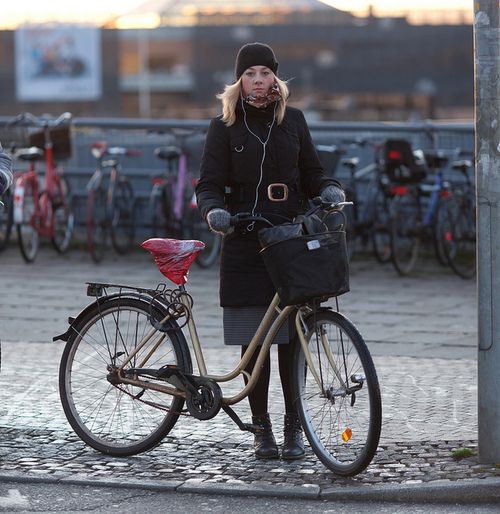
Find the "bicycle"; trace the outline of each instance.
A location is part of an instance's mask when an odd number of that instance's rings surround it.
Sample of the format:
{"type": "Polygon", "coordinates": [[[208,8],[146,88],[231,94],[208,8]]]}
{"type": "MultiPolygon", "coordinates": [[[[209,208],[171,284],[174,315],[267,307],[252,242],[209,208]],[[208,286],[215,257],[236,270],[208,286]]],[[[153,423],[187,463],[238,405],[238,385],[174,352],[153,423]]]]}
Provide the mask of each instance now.
{"type": "Polygon", "coordinates": [[[416,154],[421,156],[419,161],[414,160],[413,153],[407,141],[403,140],[393,140],[394,146],[386,148],[389,173],[397,175],[392,177],[393,185],[391,191],[394,197],[391,203],[391,218],[390,222],[391,234],[392,262],[397,272],[403,276],[409,275],[415,268],[420,252],[421,246],[425,243],[431,243],[437,260],[445,266],[448,262],[444,252],[444,243],[442,232],[439,227],[442,221],[442,208],[443,202],[450,194],[449,183],[444,179],[443,170],[450,159],[440,151],[424,151],[416,154]],[[431,182],[424,182],[425,177],[431,175],[431,182]],[[407,173],[404,177],[398,173],[407,173]]]}
{"type": "Polygon", "coordinates": [[[119,156],[131,157],[141,155],[140,151],[119,146],[108,146],[106,142],[97,142],[91,145],[91,152],[97,161],[96,169],[87,185],[86,217],[87,247],[92,260],[97,263],[102,260],[109,235],[113,247],[118,254],[125,254],[133,247],[135,232],[135,216],[134,193],[128,178],[120,173],[119,156]],[[104,170],[110,168],[107,187],[104,183],[107,176],[104,170]]]}
{"type": "Polygon", "coordinates": [[[440,238],[443,243],[443,249],[447,262],[455,273],[459,276],[466,279],[474,277],[476,269],[476,222],[475,189],[468,172],[473,166],[470,160],[464,159],[452,163],[451,169],[461,173],[464,179],[462,184],[451,187],[451,193],[442,204],[441,215],[441,221],[439,226],[440,238]]]}
{"type": "Polygon", "coordinates": [[[154,153],[156,157],[166,162],[165,174],[161,176],[156,176],[152,178],[153,185],[150,197],[150,205],[152,229],[152,236],[166,235],[171,237],[200,240],[205,243],[205,249],[196,256],[195,263],[203,268],[208,268],[216,262],[220,252],[221,242],[221,236],[209,230],[207,223],[202,219],[197,206],[195,191],[197,179],[190,179],[187,164],[187,152],[180,146],[163,146],[155,149],[154,153]]]}
{"type": "Polygon", "coordinates": [[[365,248],[370,242],[373,254],[378,262],[382,264],[391,261],[391,252],[389,223],[390,201],[392,197],[388,178],[384,171],[381,153],[384,147],[384,143],[372,142],[360,139],[348,143],[352,146],[362,147],[368,144],[372,145],[374,153],[373,161],[359,170],[359,157],[343,158],[340,163],[349,171],[349,178],[346,184],[347,198],[353,202],[352,207],[347,208],[348,222],[347,226],[348,246],[351,258],[355,254],[357,241],[361,242],[365,248]],[[360,201],[360,182],[366,180],[369,176],[365,189],[364,200],[360,201]]]}
{"type": "Polygon", "coordinates": [[[14,157],[29,163],[28,171],[19,173],[15,181],[13,212],[13,221],[16,227],[20,249],[24,260],[29,263],[34,261],[38,252],[40,236],[49,238],[57,251],[62,254],[69,248],[74,228],[74,217],[71,206],[71,197],[69,185],[60,166],[56,165],[56,158],[68,158],[71,152],[69,125],[72,115],[66,112],[55,119],[44,117],[37,117],[29,113],[20,114],[11,121],[9,125],[25,125],[38,127],[43,130],[30,136],[31,147],[17,150],[14,157]],[[35,163],[42,160],[45,162],[45,173],[44,188],[40,191],[38,174],[35,163]]]}
{"type": "MultiPolygon", "coordinates": [[[[159,270],[177,286],[173,291],[161,284],[155,289],[90,282],[86,293],[96,299],[75,318],[70,318],[69,330],[53,339],[66,341],[59,369],[59,386],[62,405],[71,427],[84,442],[100,452],[115,456],[126,456],[153,449],[170,431],[181,414],[201,420],[212,419],[222,409],[242,431],[256,432],[263,427],[244,423],[231,407],[246,397],[255,385],[275,334],[290,315],[294,316],[297,331],[291,375],[298,411],[304,431],[314,453],[327,468],[341,476],[352,476],[366,469],[376,452],[381,430],[381,396],[376,371],[364,340],[352,323],[339,312],[320,304],[320,300],[279,308],[280,298],[275,295],[244,356],[232,371],[224,375],[208,373],[194,318],[192,297],[186,291],[187,271],[204,244],[199,241],[187,241],[150,239],[141,245],[152,253],[159,270]],[[256,363],[243,389],[229,398],[224,396],[220,385],[242,375],[262,336],[264,341],[256,363]],[[190,350],[182,329],[187,326],[200,375],[194,375],[190,350]]],[[[242,214],[231,217],[233,225],[267,221],[263,217],[242,214]]],[[[324,209],[336,210],[340,207],[319,203],[308,214],[324,209]]]]}

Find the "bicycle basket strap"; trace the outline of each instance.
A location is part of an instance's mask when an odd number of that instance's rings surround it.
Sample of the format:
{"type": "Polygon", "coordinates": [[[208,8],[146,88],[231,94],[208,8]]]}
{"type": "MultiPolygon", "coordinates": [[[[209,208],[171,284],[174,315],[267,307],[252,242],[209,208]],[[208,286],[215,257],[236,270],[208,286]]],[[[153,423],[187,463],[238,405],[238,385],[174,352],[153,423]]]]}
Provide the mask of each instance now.
{"type": "Polygon", "coordinates": [[[260,245],[264,248],[274,243],[302,235],[303,233],[303,228],[301,223],[285,223],[285,224],[268,227],[259,230],[258,234],[260,245]]]}
{"type": "Polygon", "coordinates": [[[337,296],[349,291],[349,271],[345,232],[341,230],[333,231],[287,238],[264,247],[261,252],[265,265],[281,301],[285,305],[296,305],[306,303],[314,299],[323,301],[330,297],[337,296]]]}

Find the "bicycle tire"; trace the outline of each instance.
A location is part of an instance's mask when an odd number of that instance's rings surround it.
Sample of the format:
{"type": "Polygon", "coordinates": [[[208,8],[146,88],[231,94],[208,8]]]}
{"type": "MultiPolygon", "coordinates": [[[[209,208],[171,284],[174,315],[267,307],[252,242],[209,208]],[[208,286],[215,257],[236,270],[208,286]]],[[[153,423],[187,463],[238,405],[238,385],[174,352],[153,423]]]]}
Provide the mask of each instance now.
{"type": "Polygon", "coordinates": [[[446,223],[441,229],[444,235],[443,237],[445,241],[444,250],[448,262],[453,271],[462,278],[467,279],[474,278],[476,271],[476,215],[472,195],[465,194],[458,197],[453,197],[447,202],[446,211],[447,209],[446,223]]]}
{"type": "Polygon", "coordinates": [[[203,219],[197,208],[190,208],[187,217],[188,220],[187,225],[186,236],[187,238],[201,241],[205,244],[204,250],[198,253],[195,262],[200,268],[209,268],[215,264],[219,257],[222,239],[220,235],[213,232],[209,229],[208,225],[203,219]]]}
{"type": "Polygon", "coordinates": [[[39,200],[34,197],[33,185],[29,180],[24,183],[24,192],[22,200],[22,221],[16,225],[19,246],[23,258],[26,262],[31,263],[35,260],[39,247],[39,235],[36,226],[36,204],[39,200]]]}
{"type": "Polygon", "coordinates": [[[51,241],[56,251],[62,254],[68,250],[73,236],[74,228],[74,216],[71,205],[71,192],[69,184],[64,176],[59,175],[58,179],[60,186],[60,192],[57,188],[52,201],[52,214],[54,226],[54,233],[51,241]]]}
{"type": "MultiPolygon", "coordinates": [[[[158,445],[174,426],[183,408],[184,399],[152,390],[124,384],[114,384],[107,378],[110,371],[120,364],[120,359],[137,346],[138,342],[152,327],[150,318],[160,321],[165,315],[166,310],[155,307],[141,299],[116,297],[108,300],[101,299],[89,308],[73,328],[63,352],[59,372],[60,397],[65,414],[73,430],[86,444],[103,453],[115,456],[127,456],[147,451],[158,445]]],[[[155,345],[159,344],[154,354],[146,362],[139,365],[154,369],[171,363],[189,374],[193,371],[186,340],[180,330],[169,330],[165,332],[157,332],[131,363],[138,364],[155,345]]]]}
{"type": "Polygon", "coordinates": [[[439,264],[443,266],[449,266],[449,260],[447,256],[445,247],[446,243],[445,238],[445,232],[442,227],[446,220],[445,205],[447,200],[440,200],[436,208],[436,213],[433,219],[432,234],[432,240],[434,253],[439,264]]]}
{"type": "Polygon", "coordinates": [[[12,193],[9,188],[4,194],[1,199],[4,205],[0,207],[0,251],[2,251],[8,246],[10,239],[12,231],[13,219],[13,198],[12,193]]]}
{"type": "Polygon", "coordinates": [[[380,391],[376,370],[365,342],[355,327],[349,320],[339,313],[324,309],[310,315],[306,320],[307,330],[305,335],[314,366],[319,376],[319,385],[309,368],[303,349],[298,339],[295,340],[292,374],[292,385],[297,408],[305,434],[313,451],[321,462],[334,473],[343,476],[353,476],[363,471],[371,462],[376,452],[380,436],[382,419],[382,407],[380,391]],[[353,387],[359,387],[358,391],[349,391],[353,387]],[[330,359],[325,349],[330,352],[330,359]]]}
{"type": "Polygon", "coordinates": [[[88,193],[86,207],[86,217],[87,247],[88,251],[93,261],[97,263],[101,262],[103,258],[106,246],[108,225],[106,209],[106,192],[100,184],[97,188],[92,188],[88,193]]]}
{"type": "Polygon", "coordinates": [[[133,245],[135,233],[135,217],[134,194],[130,182],[124,177],[120,177],[115,186],[111,196],[111,207],[109,212],[111,213],[110,232],[111,240],[113,247],[117,253],[122,254],[129,252],[133,245]]]}
{"type": "Polygon", "coordinates": [[[391,203],[391,217],[390,221],[391,239],[391,260],[396,270],[400,275],[405,276],[409,275],[414,269],[417,263],[420,246],[420,229],[421,223],[420,219],[418,202],[414,197],[407,195],[395,197],[391,203]]]}
{"type": "Polygon", "coordinates": [[[163,209],[162,194],[162,186],[158,187],[154,186],[150,196],[149,206],[151,215],[151,237],[155,238],[158,237],[165,237],[166,227],[166,222],[163,209]]]}
{"type": "Polygon", "coordinates": [[[371,232],[371,240],[373,253],[377,261],[382,264],[387,263],[391,261],[391,246],[390,223],[390,215],[388,201],[383,191],[379,190],[374,200],[373,224],[371,232]]]}

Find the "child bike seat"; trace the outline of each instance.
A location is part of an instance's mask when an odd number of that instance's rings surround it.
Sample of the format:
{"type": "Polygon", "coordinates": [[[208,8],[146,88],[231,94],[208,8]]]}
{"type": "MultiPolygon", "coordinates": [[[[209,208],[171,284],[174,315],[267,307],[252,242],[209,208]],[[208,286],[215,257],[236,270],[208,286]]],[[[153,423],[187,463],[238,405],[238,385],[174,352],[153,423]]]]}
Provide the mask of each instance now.
{"type": "Polygon", "coordinates": [[[196,240],[183,240],[156,238],[152,238],[143,242],[140,246],[150,251],[159,270],[163,275],[177,285],[182,285],[186,283],[189,268],[195,259],[198,252],[204,249],[205,245],[203,242],[196,240]]]}

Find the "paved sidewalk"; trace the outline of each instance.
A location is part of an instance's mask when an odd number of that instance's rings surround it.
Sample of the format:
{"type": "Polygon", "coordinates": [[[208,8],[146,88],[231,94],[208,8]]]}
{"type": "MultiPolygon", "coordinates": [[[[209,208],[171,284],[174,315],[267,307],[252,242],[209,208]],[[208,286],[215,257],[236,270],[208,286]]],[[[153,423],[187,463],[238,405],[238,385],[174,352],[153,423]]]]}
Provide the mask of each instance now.
{"type": "MultiPolygon", "coordinates": [[[[477,463],[477,389],[475,285],[427,262],[415,277],[402,279],[390,268],[366,260],[352,263],[351,293],[341,298],[342,311],[356,323],[372,351],[382,389],[384,416],[381,444],[374,460],[365,472],[348,480],[329,473],[308,448],[306,459],[297,462],[259,461],[253,458],[251,434],[240,432],[223,412],[206,423],[182,417],[164,443],[149,453],[123,459],[109,458],[85,446],[73,433],[63,415],[58,396],[58,364],[64,344],[51,342],[53,336],[66,330],[66,317],[75,315],[88,303],[83,282],[93,280],[152,286],[162,279],[147,253],[123,258],[111,257],[100,266],[94,266],[83,252],[72,252],[66,256],[56,256],[50,248],[43,248],[36,263],[27,267],[21,260],[16,247],[0,255],[0,322],[2,342],[2,371],[0,375],[0,480],[38,480],[189,491],[238,494],[289,495],[297,497],[342,499],[346,498],[427,501],[491,501],[500,499],[500,467],[477,463]],[[455,461],[454,450],[468,448],[473,455],[455,461]]],[[[217,270],[202,270],[192,267],[189,288],[195,300],[195,311],[210,370],[228,371],[237,359],[238,349],[226,348],[221,352],[221,314],[217,301],[217,270]]],[[[283,409],[273,353],[272,401],[270,410],[279,442],[281,438],[283,409]]],[[[250,417],[245,401],[235,409],[244,420],[250,417]]]]}

